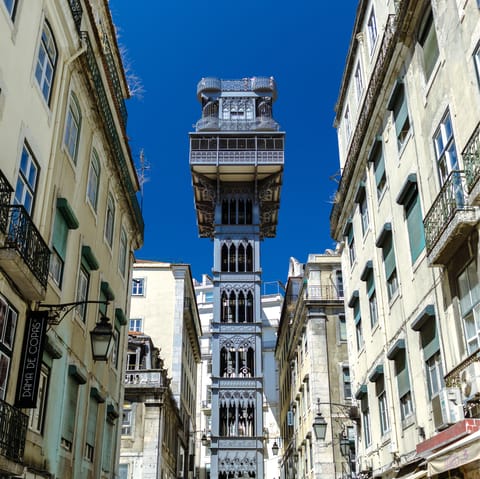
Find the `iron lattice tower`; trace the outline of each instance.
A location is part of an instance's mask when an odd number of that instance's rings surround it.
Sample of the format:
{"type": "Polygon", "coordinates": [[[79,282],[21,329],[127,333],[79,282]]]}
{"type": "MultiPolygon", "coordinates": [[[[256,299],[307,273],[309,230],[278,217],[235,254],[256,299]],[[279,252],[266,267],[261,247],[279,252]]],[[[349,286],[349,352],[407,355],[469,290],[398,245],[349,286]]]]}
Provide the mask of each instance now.
{"type": "Polygon", "coordinates": [[[214,261],[212,274],[214,285],[214,312],[211,327],[212,372],[211,463],[211,479],[225,479],[241,477],[263,478],[264,431],[263,418],[262,322],[260,301],[261,281],[260,242],[265,238],[274,237],[276,233],[284,159],[284,133],[272,116],[272,105],[276,98],[276,85],[273,78],[253,77],[239,80],[202,79],[197,86],[197,96],[202,105],[202,116],[195,126],[195,132],[190,133],[190,163],[198,226],[200,237],[212,238],[214,245],[214,261]]]}

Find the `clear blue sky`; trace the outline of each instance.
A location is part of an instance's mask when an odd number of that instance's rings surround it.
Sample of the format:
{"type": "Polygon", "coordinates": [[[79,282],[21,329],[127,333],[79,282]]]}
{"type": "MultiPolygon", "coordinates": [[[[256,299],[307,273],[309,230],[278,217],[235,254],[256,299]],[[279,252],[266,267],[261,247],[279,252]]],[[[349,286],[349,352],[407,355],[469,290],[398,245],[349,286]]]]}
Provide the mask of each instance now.
{"type": "Polygon", "coordinates": [[[337,184],[329,178],[339,171],[336,131],[333,127],[334,112],[358,1],[286,0],[209,0],[201,2],[190,0],[146,0],[133,3],[126,0],[110,0],[113,18],[119,32],[119,44],[126,49],[129,67],[143,85],[143,96],[128,100],[128,133],[133,154],[137,163],[141,148],[150,167],[147,173],[148,181],[144,186],[143,207],[145,226],[145,244],[136,254],[137,258],[190,264],[195,278],[200,280],[202,273],[211,273],[213,258],[213,242],[198,237],[190,174],[188,134],[201,115],[201,108],[196,98],[196,83],[205,76],[233,79],[251,76],[275,76],[279,95],[273,110],[274,117],[286,133],[285,164],[277,236],[262,242],[263,281],[286,281],[290,256],[304,263],[309,253],[321,253],[335,245],[329,234],[330,201],[337,184]]]}

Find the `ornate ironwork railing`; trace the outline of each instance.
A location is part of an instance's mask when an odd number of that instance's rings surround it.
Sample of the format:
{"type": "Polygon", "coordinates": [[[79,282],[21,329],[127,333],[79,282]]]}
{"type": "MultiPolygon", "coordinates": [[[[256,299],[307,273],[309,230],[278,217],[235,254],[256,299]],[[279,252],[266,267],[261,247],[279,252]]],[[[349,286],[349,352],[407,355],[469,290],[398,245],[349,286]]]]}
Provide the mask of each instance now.
{"type": "Polygon", "coordinates": [[[480,123],[474,131],[462,153],[468,192],[471,192],[476,183],[480,178],[480,123]]]}
{"type": "MultiPolygon", "coordinates": [[[[0,169],[0,205],[10,205],[13,189],[5,176],[0,169]]],[[[5,208],[0,208],[0,231],[5,234],[7,230],[8,220],[8,210],[5,208]]]]}
{"type": "Polygon", "coordinates": [[[164,387],[163,375],[162,374],[163,370],[132,370],[126,372],[124,382],[126,386],[147,387],[164,387]]]}
{"type": "Polygon", "coordinates": [[[467,208],[467,193],[465,175],[464,170],[454,170],[449,175],[424,219],[424,223],[427,255],[431,252],[442,234],[454,217],[456,212],[467,208]]]}
{"type": "Polygon", "coordinates": [[[28,416],[20,411],[20,410],[10,405],[4,401],[0,399],[0,454],[16,462],[22,462],[24,454],[26,436],[28,420],[28,416]]]}
{"type": "Polygon", "coordinates": [[[280,131],[280,126],[276,121],[270,117],[260,117],[250,120],[221,120],[217,118],[206,117],[197,121],[195,125],[196,131],[208,130],[208,129],[228,131],[253,131],[257,130],[280,131]]]}
{"type": "Polygon", "coordinates": [[[343,299],[343,296],[339,296],[337,288],[333,285],[308,285],[305,291],[305,298],[312,300],[338,300],[343,299]]]}
{"type": "Polygon", "coordinates": [[[197,85],[197,95],[204,91],[220,90],[227,91],[271,91],[275,95],[277,89],[275,80],[271,77],[255,77],[232,80],[223,80],[211,77],[201,79],[197,85]]]}
{"type": "Polygon", "coordinates": [[[77,31],[80,35],[81,22],[83,13],[83,8],[82,10],[81,2],[78,0],[69,0],[69,4],[72,15],[77,31]]]}
{"type": "Polygon", "coordinates": [[[120,171],[120,177],[128,194],[132,210],[138,226],[143,236],[144,224],[143,219],[136,193],[131,180],[130,174],[117,130],[112,112],[110,108],[107,95],[91,43],[88,36],[87,32],[82,32],[82,38],[85,42],[87,46],[86,57],[86,61],[93,85],[93,90],[97,100],[99,109],[110,145],[113,151],[114,156],[118,162],[118,166],[120,171]]]}
{"type": "Polygon", "coordinates": [[[39,282],[45,287],[47,283],[49,266],[50,252],[48,246],[43,239],[23,205],[0,205],[0,210],[7,212],[8,220],[8,224],[6,230],[6,238],[3,247],[16,250],[20,255],[39,282]]]}
{"type": "Polygon", "coordinates": [[[390,14],[388,19],[382,39],[380,48],[368,85],[363,103],[359,108],[360,112],[354,133],[353,134],[346,158],[347,158],[342,175],[331,214],[331,234],[334,236],[350,183],[352,177],[357,164],[357,160],[362,146],[365,140],[365,136],[372,114],[381,91],[388,67],[397,43],[397,22],[396,15],[390,14]]]}

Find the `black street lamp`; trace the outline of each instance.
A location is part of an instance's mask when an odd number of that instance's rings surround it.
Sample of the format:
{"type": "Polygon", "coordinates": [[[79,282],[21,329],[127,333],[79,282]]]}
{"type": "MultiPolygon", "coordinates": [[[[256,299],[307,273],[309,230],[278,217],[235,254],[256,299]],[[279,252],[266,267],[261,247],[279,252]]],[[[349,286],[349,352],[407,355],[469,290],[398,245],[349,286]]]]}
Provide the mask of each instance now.
{"type": "Polygon", "coordinates": [[[321,441],[325,440],[327,427],[327,423],[325,419],[322,415],[320,411],[316,413],[316,415],[312,426],[317,440],[321,440],[321,441]]]}
{"type": "Polygon", "coordinates": [[[109,356],[113,337],[113,328],[106,316],[102,316],[99,322],[97,322],[95,328],[90,332],[92,353],[93,361],[107,361],[109,356]]]}
{"type": "Polygon", "coordinates": [[[279,451],[279,446],[276,440],[275,440],[272,446],[272,454],[275,456],[277,456],[279,451]]]}

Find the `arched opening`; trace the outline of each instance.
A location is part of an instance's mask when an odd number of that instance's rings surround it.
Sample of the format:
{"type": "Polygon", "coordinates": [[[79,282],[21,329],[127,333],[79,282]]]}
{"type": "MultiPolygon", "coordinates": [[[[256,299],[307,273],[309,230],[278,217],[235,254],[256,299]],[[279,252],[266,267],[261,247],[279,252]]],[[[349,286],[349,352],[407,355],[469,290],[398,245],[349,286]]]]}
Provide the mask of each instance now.
{"type": "Polygon", "coordinates": [[[243,272],[245,271],[246,261],[245,252],[245,248],[243,244],[238,245],[238,250],[237,263],[238,267],[237,271],[239,272],[243,272]]]}
{"type": "Polygon", "coordinates": [[[251,245],[252,244],[248,244],[246,250],[246,271],[250,272],[253,271],[253,249],[251,245]]]}
{"type": "Polygon", "coordinates": [[[243,291],[240,291],[238,295],[237,306],[238,304],[238,322],[243,324],[246,320],[245,301],[245,295],[243,291]]]}
{"type": "Polygon", "coordinates": [[[246,305],[246,322],[250,323],[253,322],[253,295],[251,291],[250,290],[247,294],[246,305]]]}
{"type": "Polygon", "coordinates": [[[225,243],[222,247],[221,252],[221,271],[223,272],[227,272],[228,270],[228,256],[229,250],[227,245],[225,243]]]}

